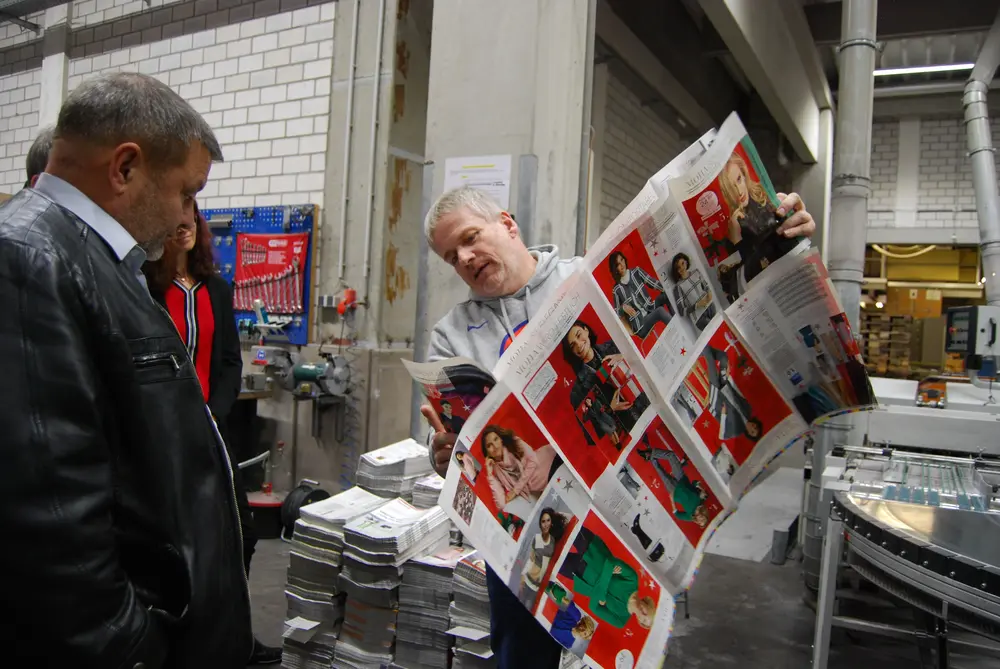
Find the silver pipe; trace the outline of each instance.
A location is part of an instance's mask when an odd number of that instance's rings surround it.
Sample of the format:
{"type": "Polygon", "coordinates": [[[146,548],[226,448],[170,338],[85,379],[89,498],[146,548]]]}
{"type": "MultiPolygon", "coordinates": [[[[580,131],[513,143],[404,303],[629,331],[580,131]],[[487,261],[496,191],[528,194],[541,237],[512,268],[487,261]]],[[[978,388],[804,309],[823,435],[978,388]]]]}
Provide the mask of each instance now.
{"type": "Polygon", "coordinates": [[[355,0],[353,8],[354,13],[352,27],[350,49],[349,74],[347,93],[347,108],[345,117],[344,136],[345,144],[341,176],[342,184],[341,206],[339,232],[339,256],[338,260],[339,272],[337,290],[343,285],[346,274],[346,232],[349,202],[350,162],[353,120],[353,104],[356,70],[357,41],[361,0],[355,0]]]}
{"type": "Polygon", "coordinates": [[[383,43],[385,16],[387,0],[381,0],[379,6],[376,47],[375,69],[373,79],[373,95],[370,140],[370,163],[369,200],[366,216],[363,267],[363,273],[365,290],[364,297],[365,304],[369,304],[369,281],[371,272],[372,230],[376,191],[375,184],[377,159],[376,144],[380,113],[379,106],[381,86],[383,55],[383,43]]]}
{"type": "MultiPolygon", "coordinates": [[[[836,121],[833,108],[820,109],[820,127],[826,131],[825,144],[827,148],[826,155],[822,157],[824,162],[824,175],[833,175],[834,147],[835,134],[834,129],[836,121]]],[[[822,242],[821,255],[824,264],[828,264],[831,214],[832,180],[824,179],[824,183],[822,207],[822,220],[817,223],[821,226],[821,237],[822,242]]]]}
{"type": "Polygon", "coordinates": [[[584,255],[586,248],[587,225],[589,200],[590,152],[595,46],[597,6],[597,0],[588,0],[586,30],[584,90],[582,114],[582,133],[578,193],[575,253],[578,257],[584,255]]]}
{"type": "Polygon", "coordinates": [[[997,178],[987,102],[987,91],[1000,62],[1000,13],[987,37],[965,88],[963,100],[969,156],[971,162],[980,233],[980,244],[987,304],[1000,306],[1000,219],[998,204],[997,178]]]}
{"type": "MultiPolygon", "coordinates": [[[[416,296],[416,316],[413,349],[413,360],[417,362],[426,362],[430,336],[428,305],[429,289],[429,268],[431,251],[426,237],[421,230],[419,238],[416,296]]],[[[411,410],[410,436],[420,443],[424,443],[423,424],[420,409],[423,402],[423,396],[419,384],[413,382],[413,388],[411,410]]],[[[434,188],[434,163],[426,162],[423,167],[422,180],[421,224],[426,217],[432,204],[434,188]]]]}
{"type": "Polygon", "coordinates": [[[836,125],[831,207],[829,273],[840,296],[842,305],[852,327],[859,332],[859,307],[862,288],[868,213],[867,208],[871,191],[870,168],[874,78],[873,74],[878,46],[876,42],[877,0],[844,0],[842,17],[842,41],[839,48],[840,66],[839,111],[836,125]]]}

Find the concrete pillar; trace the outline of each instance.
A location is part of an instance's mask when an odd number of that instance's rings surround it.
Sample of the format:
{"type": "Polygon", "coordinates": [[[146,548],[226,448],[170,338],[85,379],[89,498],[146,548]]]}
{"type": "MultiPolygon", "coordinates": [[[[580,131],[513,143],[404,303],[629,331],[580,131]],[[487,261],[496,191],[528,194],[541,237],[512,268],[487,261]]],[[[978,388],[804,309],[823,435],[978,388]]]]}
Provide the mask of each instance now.
{"type": "Polygon", "coordinates": [[[344,439],[338,441],[328,432],[322,443],[313,443],[300,425],[299,475],[323,481],[332,491],[351,484],[360,454],[405,438],[409,431],[409,409],[411,384],[399,358],[410,357],[416,308],[416,279],[419,251],[422,186],[430,47],[431,3],[396,0],[342,0],[336,4],[322,227],[320,231],[318,292],[330,302],[348,289],[356,291],[359,306],[342,317],[332,308],[321,308],[315,338],[324,352],[338,351],[348,359],[352,372],[351,391],[347,401],[344,439]]]}
{"type": "Polygon", "coordinates": [[[67,87],[69,64],[68,52],[72,17],[73,3],[67,3],[46,9],[44,19],[42,76],[39,106],[39,127],[44,127],[55,123],[60,109],[67,92],[67,87]]]}
{"type": "Polygon", "coordinates": [[[803,165],[798,168],[792,181],[793,189],[801,195],[809,211],[813,216],[817,226],[817,232],[813,239],[813,245],[819,248],[824,262],[828,258],[831,187],[833,168],[833,134],[835,121],[833,109],[820,109],[819,124],[819,136],[817,146],[817,160],[814,164],[803,165]]]}
{"type": "MultiPolygon", "coordinates": [[[[555,243],[563,255],[572,256],[575,251],[582,168],[588,166],[581,139],[584,135],[585,79],[591,75],[587,55],[589,2],[514,0],[499,3],[488,0],[434,0],[432,50],[427,118],[427,157],[434,162],[433,196],[443,192],[445,162],[449,157],[512,155],[511,212],[528,228],[527,239],[531,244],[555,243]],[[518,168],[520,156],[531,156],[523,173],[518,168]],[[534,192],[534,197],[524,197],[519,199],[517,194],[534,192]],[[537,170],[528,167],[536,160],[537,170]]],[[[433,257],[429,261],[427,318],[419,329],[430,328],[453,304],[466,298],[467,288],[444,263],[433,257]]]]}

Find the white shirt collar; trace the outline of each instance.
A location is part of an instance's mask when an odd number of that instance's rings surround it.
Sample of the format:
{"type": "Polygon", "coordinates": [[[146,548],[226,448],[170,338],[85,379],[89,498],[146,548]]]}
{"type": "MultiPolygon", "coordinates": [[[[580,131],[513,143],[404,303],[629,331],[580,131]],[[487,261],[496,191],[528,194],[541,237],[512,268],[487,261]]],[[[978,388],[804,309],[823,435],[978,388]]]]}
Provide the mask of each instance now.
{"type": "Polygon", "coordinates": [[[107,243],[121,263],[128,259],[128,266],[139,269],[145,260],[145,253],[134,239],[122,225],[71,184],[50,174],[42,173],[33,188],[42,195],[76,215],[107,243]]]}

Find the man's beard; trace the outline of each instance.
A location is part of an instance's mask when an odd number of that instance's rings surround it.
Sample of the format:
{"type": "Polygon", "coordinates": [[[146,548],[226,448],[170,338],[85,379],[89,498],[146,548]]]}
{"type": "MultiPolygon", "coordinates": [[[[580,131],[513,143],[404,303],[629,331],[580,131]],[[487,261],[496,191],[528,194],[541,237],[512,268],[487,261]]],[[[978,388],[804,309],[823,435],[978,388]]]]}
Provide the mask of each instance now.
{"type": "Polygon", "coordinates": [[[127,228],[136,239],[138,245],[145,251],[147,261],[154,262],[162,258],[167,240],[176,228],[177,223],[168,220],[158,189],[155,184],[150,183],[139,196],[128,215],[127,228]]]}
{"type": "Polygon", "coordinates": [[[165,249],[165,239],[158,242],[148,242],[140,247],[144,249],[146,256],[146,262],[155,262],[159,260],[163,257],[165,249]]]}

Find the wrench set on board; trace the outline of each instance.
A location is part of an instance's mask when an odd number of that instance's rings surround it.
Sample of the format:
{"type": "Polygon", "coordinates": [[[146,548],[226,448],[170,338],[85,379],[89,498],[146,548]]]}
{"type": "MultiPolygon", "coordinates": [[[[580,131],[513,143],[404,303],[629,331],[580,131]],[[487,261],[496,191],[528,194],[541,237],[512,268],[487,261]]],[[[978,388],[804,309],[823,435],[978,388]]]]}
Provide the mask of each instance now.
{"type": "Polygon", "coordinates": [[[242,234],[237,237],[237,256],[233,283],[234,307],[237,311],[252,311],[257,300],[261,301],[267,312],[277,314],[300,314],[304,312],[303,295],[304,275],[302,271],[305,261],[308,238],[307,233],[281,233],[277,234],[242,234]]]}
{"type": "Polygon", "coordinates": [[[231,284],[237,326],[246,327],[256,321],[255,304],[258,299],[273,323],[283,324],[279,335],[290,343],[304,345],[308,343],[312,309],[311,290],[312,237],[319,209],[314,205],[294,205],[245,208],[202,209],[213,235],[215,259],[221,275],[231,284]]]}

